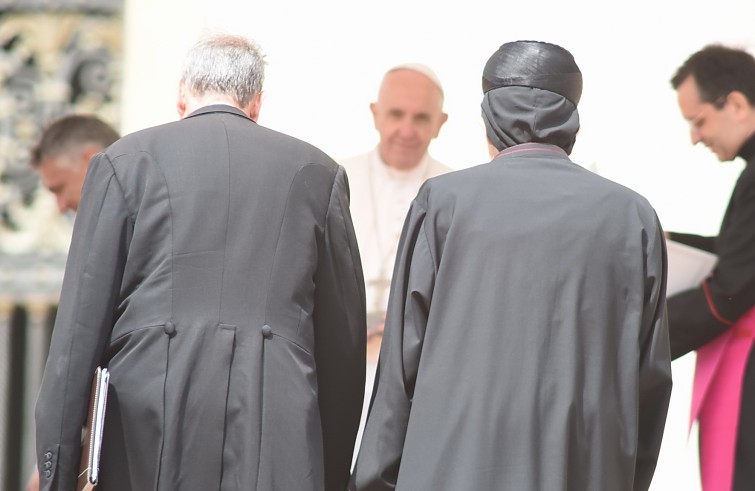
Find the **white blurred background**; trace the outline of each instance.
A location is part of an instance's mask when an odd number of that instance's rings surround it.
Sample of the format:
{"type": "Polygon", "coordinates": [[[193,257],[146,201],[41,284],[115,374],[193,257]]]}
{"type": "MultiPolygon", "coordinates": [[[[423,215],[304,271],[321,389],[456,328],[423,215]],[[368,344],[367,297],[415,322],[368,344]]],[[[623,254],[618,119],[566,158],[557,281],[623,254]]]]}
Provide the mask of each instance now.
{"type": "MultiPolygon", "coordinates": [[[[687,125],[680,115],[669,79],[687,56],[711,42],[721,42],[755,51],[755,3],[751,0],[642,0],[619,2],[545,0],[529,2],[479,0],[445,3],[432,0],[326,1],[127,0],[125,16],[125,54],[122,129],[124,133],[176,119],[175,102],[180,65],[187,49],[204,33],[220,31],[246,35],[260,43],[268,63],[263,106],[259,123],[311,142],[337,159],[367,151],[378,142],[367,105],[374,100],[383,71],[406,60],[425,63],[434,69],[444,84],[449,120],[431,146],[432,155],[457,169],[488,161],[479,104],[481,98],[480,77],[485,62],[501,43],[521,39],[533,39],[558,43],[572,52],[584,75],[584,92],[580,106],[582,128],[572,155],[573,160],[648,197],[666,229],[716,235],[729,195],[743,162],[719,163],[707,149],[690,145],[687,125]]],[[[696,434],[688,438],[687,429],[693,357],[689,355],[673,363],[675,384],[662,453],[652,490],[699,491],[696,434]]]]}

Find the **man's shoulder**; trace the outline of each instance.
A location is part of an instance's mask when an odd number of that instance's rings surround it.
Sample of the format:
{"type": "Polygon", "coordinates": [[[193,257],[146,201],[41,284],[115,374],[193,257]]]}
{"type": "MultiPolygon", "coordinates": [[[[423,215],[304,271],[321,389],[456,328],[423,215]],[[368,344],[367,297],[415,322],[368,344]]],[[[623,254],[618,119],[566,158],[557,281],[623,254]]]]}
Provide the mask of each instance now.
{"type": "Polygon", "coordinates": [[[334,159],[324,151],[313,144],[291,135],[260,125],[254,124],[252,131],[256,131],[262,144],[272,150],[268,153],[277,154],[277,157],[287,158],[301,163],[320,164],[335,168],[337,165],[334,159]]]}
{"type": "Polygon", "coordinates": [[[133,131],[126,134],[107,148],[106,152],[111,158],[143,149],[150,140],[163,141],[167,133],[170,133],[173,128],[182,121],[174,121],[133,131]]]}

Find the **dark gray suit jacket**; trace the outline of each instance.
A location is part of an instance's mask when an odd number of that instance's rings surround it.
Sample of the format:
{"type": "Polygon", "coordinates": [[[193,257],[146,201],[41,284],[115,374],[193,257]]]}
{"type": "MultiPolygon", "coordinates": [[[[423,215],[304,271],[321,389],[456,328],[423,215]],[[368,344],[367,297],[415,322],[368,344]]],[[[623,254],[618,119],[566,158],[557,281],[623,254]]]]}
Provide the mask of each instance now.
{"type": "Polygon", "coordinates": [[[365,340],[364,288],[359,256],[349,212],[349,190],[344,170],[312,145],[261,127],[233,107],[219,105],[202,108],[183,120],[128,135],[91,161],[75,226],[58,315],[36,412],[38,459],[43,490],[73,490],[79,459],[80,439],[93,369],[101,363],[112,371],[101,468],[101,490],[332,490],[345,488],[363,399],[365,340]]]}

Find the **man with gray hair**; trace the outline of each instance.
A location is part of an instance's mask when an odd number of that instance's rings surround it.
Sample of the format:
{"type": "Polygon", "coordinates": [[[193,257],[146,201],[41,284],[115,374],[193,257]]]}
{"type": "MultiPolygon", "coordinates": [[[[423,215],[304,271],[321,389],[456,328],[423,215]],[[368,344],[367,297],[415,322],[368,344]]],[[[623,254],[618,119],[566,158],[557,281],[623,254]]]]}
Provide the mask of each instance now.
{"type": "Polygon", "coordinates": [[[78,213],[47,365],[36,409],[37,447],[42,490],[73,490],[76,484],[81,439],[92,375],[97,366],[107,366],[111,377],[98,481],[108,490],[199,490],[319,491],[345,489],[360,415],[364,379],[365,333],[364,287],[357,246],[350,217],[348,184],[344,170],[314,146],[257,125],[264,72],[264,58],[254,43],[242,37],[220,35],[203,40],[190,50],[179,85],[178,110],[182,120],[130,134],[92,158],[78,213]]]}
{"type": "Polygon", "coordinates": [[[558,46],[533,40],[503,44],[490,58],[483,71],[483,116],[492,152],[490,163],[428,179],[411,205],[399,245],[374,394],[354,472],[352,489],[360,491],[415,490],[452,491],[645,491],[649,487],[660,446],[671,388],[669,343],[665,314],[666,263],[663,234],[652,207],[644,198],[577,165],[569,159],[579,126],[577,107],[582,91],[582,75],[570,53],[558,46]]]}

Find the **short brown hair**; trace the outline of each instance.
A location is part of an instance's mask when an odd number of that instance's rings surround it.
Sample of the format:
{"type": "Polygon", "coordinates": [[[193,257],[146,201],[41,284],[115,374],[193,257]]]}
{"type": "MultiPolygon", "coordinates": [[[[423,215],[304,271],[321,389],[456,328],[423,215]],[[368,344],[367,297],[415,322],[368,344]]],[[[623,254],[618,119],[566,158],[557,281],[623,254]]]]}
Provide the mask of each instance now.
{"type": "Polygon", "coordinates": [[[39,141],[32,151],[30,163],[34,168],[38,167],[44,159],[61,155],[76,146],[88,144],[100,145],[104,149],[120,138],[119,134],[109,125],[95,115],[74,114],[60,117],[46,127],[39,141]]]}

